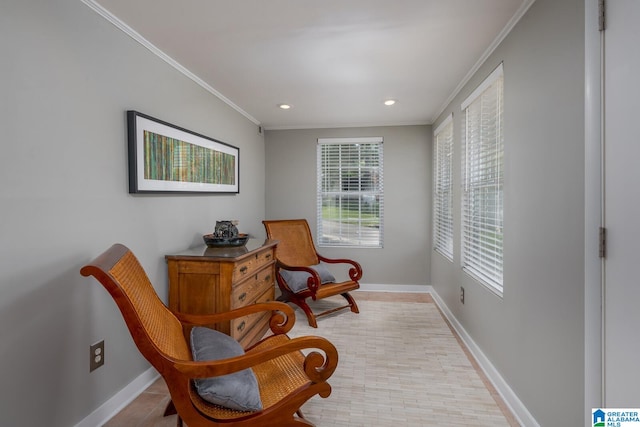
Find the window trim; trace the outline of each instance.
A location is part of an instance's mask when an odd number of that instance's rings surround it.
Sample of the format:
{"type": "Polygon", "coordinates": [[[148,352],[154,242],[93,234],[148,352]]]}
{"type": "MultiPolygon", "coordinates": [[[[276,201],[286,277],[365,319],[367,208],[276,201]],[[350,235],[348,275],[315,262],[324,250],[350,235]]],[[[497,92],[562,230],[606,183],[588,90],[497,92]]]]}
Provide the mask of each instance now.
{"type": "MultiPolygon", "coordinates": [[[[461,109],[463,114],[462,125],[462,140],[463,144],[462,165],[461,241],[461,265],[463,270],[498,296],[502,297],[504,290],[504,178],[504,77],[503,64],[502,63],[462,102],[461,109]],[[494,218],[500,222],[496,224],[500,231],[499,253],[490,251],[483,247],[482,240],[478,237],[470,242],[469,234],[470,224],[468,211],[469,199],[469,180],[468,176],[469,166],[469,142],[468,129],[469,125],[468,108],[477,100],[495,83],[502,78],[502,84],[499,94],[499,109],[496,115],[496,120],[499,120],[500,140],[500,162],[498,163],[499,179],[494,185],[500,187],[499,193],[493,193],[499,201],[500,205],[495,207],[494,218]],[[493,270],[485,268],[489,264],[481,261],[475,262],[470,258],[474,257],[479,258],[484,257],[495,261],[499,260],[499,271],[495,266],[493,270]],[[469,254],[471,245],[475,246],[472,253],[469,254]]],[[[496,234],[491,229],[484,227],[474,227],[486,231],[485,237],[491,234],[496,234]]]]}
{"type": "Polygon", "coordinates": [[[433,195],[432,199],[433,207],[432,245],[434,250],[449,260],[453,262],[453,248],[454,244],[453,227],[453,152],[454,148],[453,141],[454,137],[453,116],[453,112],[438,125],[433,134],[433,195]],[[441,186],[440,180],[444,167],[448,168],[447,172],[449,181],[448,186],[448,196],[446,201],[448,205],[448,212],[442,212],[441,197],[439,190],[441,186]],[[441,142],[448,145],[445,148],[449,155],[449,160],[447,166],[441,163],[439,136],[444,132],[450,132],[450,136],[441,142]],[[443,222],[448,222],[449,226],[445,227],[443,222]],[[443,240],[447,240],[446,246],[443,246],[443,240]],[[439,237],[444,233],[444,239],[439,237]]]}
{"type": "Polygon", "coordinates": [[[461,107],[461,111],[465,111],[468,106],[479,97],[483,94],[486,89],[487,89],[501,77],[504,77],[503,63],[500,63],[470,95],[462,102],[461,107]]]}
{"type": "MultiPolygon", "coordinates": [[[[384,197],[383,174],[383,145],[384,141],[383,137],[333,137],[329,138],[317,138],[317,181],[316,198],[317,210],[316,214],[317,218],[317,242],[319,247],[340,247],[357,248],[374,249],[383,247],[384,239],[384,197]],[[364,245],[361,243],[352,243],[338,244],[324,241],[323,236],[323,201],[322,180],[323,175],[322,164],[322,145],[354,145],[357,144],[376,144],[380,145],[380,149],[378,161],[378,176],[379,182],[377,190],[378,214],[378,218],[379,222],[378,226],[379,238],[377,244],[373,245],[364,245]]],[[[362,212],[359,212],[359,218],[362,219],[362,212]]]]}

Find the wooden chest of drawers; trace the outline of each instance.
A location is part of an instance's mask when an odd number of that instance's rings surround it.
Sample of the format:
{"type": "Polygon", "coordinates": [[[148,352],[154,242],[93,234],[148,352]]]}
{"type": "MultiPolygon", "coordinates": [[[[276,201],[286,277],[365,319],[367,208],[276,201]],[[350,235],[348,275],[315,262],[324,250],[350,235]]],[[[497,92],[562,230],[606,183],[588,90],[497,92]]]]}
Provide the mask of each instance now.
{"type": "MultiPolygon", "coordinates": [[[[165,256],[168,265],[169,287],[169,308],[174,311],[192,314],[206,314],[226,311],[258,302],[272,301],[274,297],[275,261],[274,252],[277,241],[250,239],[245,246],[233,248],[209,248],[205,246],[187,250],[178,254],[165,256]]],[[[259,313],[211,326],[216,329],[231,336],[237,340],[246,348],[261,338],[268,329],[269,313],[259,313]]]]}

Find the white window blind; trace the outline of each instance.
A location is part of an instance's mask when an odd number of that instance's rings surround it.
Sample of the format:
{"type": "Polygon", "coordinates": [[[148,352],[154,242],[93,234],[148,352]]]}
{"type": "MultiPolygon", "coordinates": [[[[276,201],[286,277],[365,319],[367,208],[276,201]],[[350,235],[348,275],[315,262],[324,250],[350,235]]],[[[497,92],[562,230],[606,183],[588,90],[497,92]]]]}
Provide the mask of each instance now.
{"type": "Polygon", "coordinates": [[[434,168],[433,215],[433,245],[434,249],[450,260],[453,260],[453,196],[452,191],[453,187],[452,176],[453,134],[453,116],[450,115],[437,127],[434,133],[434,168]]]}
{"type": "Polygon", "coordinates": [[[464,147],[463,164],[462,236],[462,266],[464,270],[501,296],[503,289],[503,192],[504,170],[503,105],[503,69],[502,64],[462,103],[464,147]]]}
{"type": "Polygon", "coordinates": [[[379,137],[369,137],[365,138],[326,138],[318,139],[317,152],[317,238],[319,246],[382,247],[383,241],[383,139],[379,137]]]}

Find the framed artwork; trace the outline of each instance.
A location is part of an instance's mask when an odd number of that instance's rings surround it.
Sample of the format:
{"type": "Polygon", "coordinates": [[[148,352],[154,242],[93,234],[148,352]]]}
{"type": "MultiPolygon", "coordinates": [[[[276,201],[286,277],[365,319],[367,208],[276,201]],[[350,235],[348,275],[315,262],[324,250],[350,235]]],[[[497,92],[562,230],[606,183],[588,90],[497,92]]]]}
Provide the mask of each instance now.
{"type": "Polygon", "coordinates": [[[128,133],[129,181],[129,193],[146,193],[153,192],[170,193],[174,192],[211,193],[239,193],[239,148],[168,123],[135,111],[127,111],[128,133]]]}

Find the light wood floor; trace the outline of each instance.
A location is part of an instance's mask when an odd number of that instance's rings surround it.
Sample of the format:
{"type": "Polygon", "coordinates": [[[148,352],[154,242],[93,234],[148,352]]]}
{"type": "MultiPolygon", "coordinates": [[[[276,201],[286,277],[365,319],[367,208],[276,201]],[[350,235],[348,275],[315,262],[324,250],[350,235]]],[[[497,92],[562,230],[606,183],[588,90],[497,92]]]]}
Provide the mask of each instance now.
{"type": "MultiPolygon", "coordinates": [[[[161,377],[130,404],[104,425],[110,427],[163,427],[176,426],[176,416],[163,417],[163,412],[169,400],[168,390],[161,377]]],[[[449,325],[449,330],[455,338],[492,398],[491,404],[495,403],[496,412],[504,416],[505,425],[513,427],[520,426],[500,396],[481,370],[478,365],[457,335],[449,325]]],[[[434,304],[430,294],[404,293],[372,292],[359,291],[354,293],[355,300],[370,301],[403,302],[434,304]]],[[[334,422],[319,422],[315,420],[317,427],[323,427],[327,425],[344,426],[377,425],[373,422],[369,424],[360,416],[352,423],[344,419],[334,422]]],[[[425,425],[445,425],[433,420],[425,420],[425,425]]],[[[477,425],[490,425],[479,422],[477,425]]],[[[460,384],[460,387],[465,387],[465,384],[460,384]]],[[[451,377],[454,381],[456,376],[451,377]]]]}

